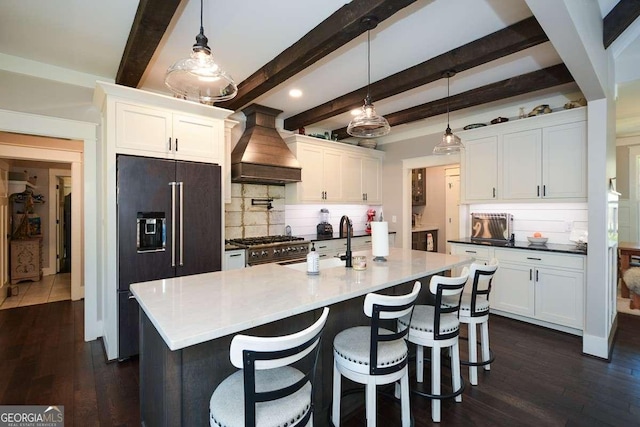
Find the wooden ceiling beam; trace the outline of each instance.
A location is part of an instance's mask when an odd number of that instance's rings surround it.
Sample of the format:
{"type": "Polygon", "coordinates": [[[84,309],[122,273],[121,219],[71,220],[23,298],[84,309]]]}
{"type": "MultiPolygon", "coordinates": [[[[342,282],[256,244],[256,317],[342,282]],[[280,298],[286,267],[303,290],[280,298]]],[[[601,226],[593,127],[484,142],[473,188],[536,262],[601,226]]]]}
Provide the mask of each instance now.
{"type": "Polygon", "coordinates": [[[632,23],[640,16],[640,1],[636,0],[620,0],[606,16],[603,21],[603,43],[606,50],[624,31],[632,23]]]}
{"type": "MultiPolygon", "coordinates": [[[[564,64],[559,64],[544,69],[511,78],[470,90],[450,97],[448,102],[450,111],[454,111],[500,100],[572,82],[575,81],[564,64]]],[[[444,98],[386,115],[385,116],[391,126],[395,126],[420,120],[430,117],[446,113],[447,109],[447,99],[444,98]]],[[[345,127],[332,131],[338,135],[338,139],[344,139],[349,137],[345,127]]]]}
{"type": "MultiPolygon", "coordinates": [[[[464,71],[499,58],[548,41],[548,37],[533,16],[515,24],[433,58],[422,63],[371,84],[370,89],[371,97],[374,102],[435,81],[441,79],[444,72],[452,69],[458,72],[464,71]]],[[[359,89],[298,114],[284,120],[284,129],[293,130],[310,125],[361,106],[368,90],[366,86],[359,89]]]]}
{"type": "Polygon", "coordinates": [[[180,0],[141,0],[138,7],[123,54],[115,80],[117,84],[133,87],[137,87],[154,53],[173,17],[180,3],[180,0]]]}
{"type": "Polygon", "coordinates": [[[300,39],[250,76],[245,80],[238,84],[238,93],[235,98],[227,101],[216,103],[217,106],[233,110],[238,110],[260,96],[344,45],[366,31],[368,27],[361,22],[362,18],[373,16],[381,22],[417,0],[354,0],[343,6],[300,39]]]}

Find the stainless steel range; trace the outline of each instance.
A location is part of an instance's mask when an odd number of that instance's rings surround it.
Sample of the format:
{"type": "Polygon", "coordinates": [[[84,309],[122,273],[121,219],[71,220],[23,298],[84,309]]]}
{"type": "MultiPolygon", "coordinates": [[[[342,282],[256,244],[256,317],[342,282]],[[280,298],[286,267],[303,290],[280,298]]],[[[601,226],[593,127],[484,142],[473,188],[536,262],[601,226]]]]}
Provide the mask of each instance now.
{"type": "Polygon", "coordinates": [[[226,240],[226,242],[237,246],[246,248],[246,264],[249,266],[267,263],[288,261],[300,259],[305,259],[308,252],[309,242],[300,237],[280,235],[270,236],[226,240]]]}

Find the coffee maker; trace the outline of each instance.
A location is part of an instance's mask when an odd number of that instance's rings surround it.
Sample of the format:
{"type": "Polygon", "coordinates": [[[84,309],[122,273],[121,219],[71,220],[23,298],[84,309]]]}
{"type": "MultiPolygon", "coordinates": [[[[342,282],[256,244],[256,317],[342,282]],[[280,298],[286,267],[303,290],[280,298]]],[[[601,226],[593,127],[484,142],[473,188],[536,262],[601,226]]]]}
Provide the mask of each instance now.
{"type": "Polygon", "coordinates": [[[321,222],[317,226],[317,238],[321,239],[322,238],[329,238],[333,237],[333,230],[332,226],[329,222],[329,210],[323,207],[320,211],[320,218],[321,222]]]}

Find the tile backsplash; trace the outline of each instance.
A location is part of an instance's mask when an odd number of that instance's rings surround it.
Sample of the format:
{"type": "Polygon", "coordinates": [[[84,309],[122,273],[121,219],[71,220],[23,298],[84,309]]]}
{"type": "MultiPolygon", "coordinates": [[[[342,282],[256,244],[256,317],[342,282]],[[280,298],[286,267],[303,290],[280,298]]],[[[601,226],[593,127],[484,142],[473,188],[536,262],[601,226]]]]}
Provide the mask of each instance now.
{"type": "Polygon", "coordinates": [[[363,231],[366,227],[367,213],[368,209],[372,209],[376,211],[376,219],[379,218],[381,206],[356,205],[348,204],[343,205],[333,204],[298,204],[285,206],[285,218],[286,224],[291,226],[292,234],[297,236],[312,235],[316,235],[317,231],[316,227],[320,220],[320,209],[325,208],[329,210],[329,222],[333,227],[334,233],[338,233],[340,220],[343,215],[347,215],[352,222],[354,231],[363,231]]]}
{"type": "Polygon", "coordinates": [[[284,234],[285,220],[285,187],[274,185],[244,184],[232,183],[231,188],[231,203],[225,204],[225,239],[229,239],[284,234]],[[266,205],[252,205],[252,199],[274,199],[271,203],[273,209],[267,209],[266,205]]]}

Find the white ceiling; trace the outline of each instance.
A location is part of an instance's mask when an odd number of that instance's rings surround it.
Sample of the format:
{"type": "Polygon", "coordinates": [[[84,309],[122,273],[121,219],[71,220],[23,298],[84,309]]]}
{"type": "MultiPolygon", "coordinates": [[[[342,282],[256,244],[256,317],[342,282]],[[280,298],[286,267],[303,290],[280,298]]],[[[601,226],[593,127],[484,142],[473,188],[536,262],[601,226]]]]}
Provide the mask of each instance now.
{"type": "MultiPolygon", "coordinates": [[[[96,79],[114,80],[137,7],[137,2],[130,0],[3,0],[0,4],[0,70],[62,80],[72,74],[87,87],[96,79]]],[[[379,24],[371,33],[371,80],[375,81],[527,18],[532,14],[524,0],[419,0],[379,24]]],[[[236,0],[232,1],[204,0],[204,30],[217,61],[239,83],[281,52],[342,6],[346,0],[236,0]]],[[[286,118],[366,85],[366,33],[357,38],[256,100],[260,104],[283,110],[279,118],[286,118]],[[292,88],[302,89],[304,96],[297,99],[289,98],[288,91],[292,88]]],[[[173,21],[140,84],[140,88],[169,94],[163,83],[164,71],[174,62],[188,55],[199,29],[199,0],[183,0],[173,21]]],[[[562,60],[549,42],[458,74],[450,80],[452,95],[480,86],[557,64],[562,60]]],[[[640,25],[637,21],[616,42],[616,77],[620,81],[618,115],[625,132],[640,133],[640,89],[638,72],[632,64],[638,64],[640,49],[640,25]]],[[[373,100],[379,113],[383,115],[447,96],[445,79],[384,100],[373,100]]],[[[332,130],[345,126],[351,117],[346,113],[314,125],[332,130]]],[[[604,17],[618,0],[598,0],[604,17]]]]}

